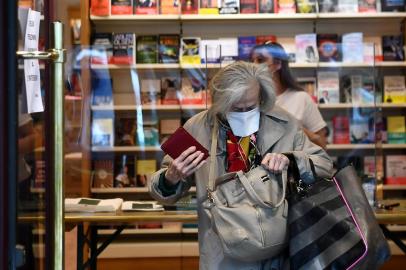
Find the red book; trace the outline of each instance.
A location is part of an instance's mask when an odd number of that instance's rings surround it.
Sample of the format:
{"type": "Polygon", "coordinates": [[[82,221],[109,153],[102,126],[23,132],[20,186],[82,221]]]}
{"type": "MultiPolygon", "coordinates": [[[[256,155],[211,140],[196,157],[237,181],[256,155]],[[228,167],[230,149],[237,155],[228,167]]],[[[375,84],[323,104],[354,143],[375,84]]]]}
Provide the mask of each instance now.
{"type": "Polygon", "coordinates": [[[133,13],[133,1],[131,0],[111,0],[111,14],[114,15],[132,15],[133,13]]]}
{"type": "Polygon", "coordinates": [[[146,15],[151,15],[158,14],[157,0],[135,0],[135,5],[134,3],[135,9],[135,14],[146,15]]]}
{"type": "Polygon", "coordinates": [[[243,14],[249,14],[258,13],[258,1],[256,0],[240,0],[240,13],[243,14]]]}
{"type": "Polygon", "coordinates": [[[336,144],[348,144],[350,143],[349,120],[347,116],[337,116],[333,117],[333,143],[336,144]]]}
{"type": "Polygon", "coordinates": [[[208,150],[203,146],[187,131],[183,127],[179,127],[161,146],[161,149],[167,154],[174,159],[175,159],[187,149],[192,146],[195,146],[197,150],[195,151],[201,151],[204,155],[203,160],[207,158],[209,154],[208,150]]]}
{"type": "Polygon", "coordinates": [[[198,14],[198,0],[181,0],[181,13],[184,14],[198,14]]]}
{"type": "Polygon", "coordinates": [[[256,44],[259,45],[265,44],[267,42],[276,42],[277,40],[276,36],[272,35],[259,35],[261,36],[256,36],[256,44]]]}
{"type": "Polygon", "coordinates": [[[108,0],[91,0],[91,4],[90,11],[91,15],[102,16],[109,16],[110,14],[110,1],[108,0]]]}

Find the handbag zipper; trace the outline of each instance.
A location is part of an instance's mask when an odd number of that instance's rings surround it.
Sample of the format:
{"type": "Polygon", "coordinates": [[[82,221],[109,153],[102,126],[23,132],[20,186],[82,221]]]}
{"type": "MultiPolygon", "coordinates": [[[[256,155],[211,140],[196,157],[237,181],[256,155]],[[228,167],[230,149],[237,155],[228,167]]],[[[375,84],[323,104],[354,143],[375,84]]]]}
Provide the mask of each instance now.
{"type": "Polygon", "coordinates": [[[265,246],[264,239],[264,235],[262,225],[262,221],[260,211],[258,208],[258,205],[256,205],[254,206],[256,213],[257,217],[260,230],[261,238],[262,246],[265,246]]]}

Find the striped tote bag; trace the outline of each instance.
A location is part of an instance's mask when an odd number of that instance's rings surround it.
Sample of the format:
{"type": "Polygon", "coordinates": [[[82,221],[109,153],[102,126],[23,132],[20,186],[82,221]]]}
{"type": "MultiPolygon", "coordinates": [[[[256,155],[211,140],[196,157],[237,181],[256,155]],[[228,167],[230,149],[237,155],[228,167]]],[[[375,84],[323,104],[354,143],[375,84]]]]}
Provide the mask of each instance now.
{"type": "Polygon", "coordinates": [[[363,192],[361,185],[353,167],[348,166],[341,170],[332,179],[316,181],[313,185],[307,185],[298,178],[297,166],[289,182],[289,213],[288,217],[289,235],[289,252],[291,269],[319,270],[324,269],[377,269],[389,258],[390,254],[386,241],[363,192]],[[342,186],[344,180],[346,187],[342,186]]]}

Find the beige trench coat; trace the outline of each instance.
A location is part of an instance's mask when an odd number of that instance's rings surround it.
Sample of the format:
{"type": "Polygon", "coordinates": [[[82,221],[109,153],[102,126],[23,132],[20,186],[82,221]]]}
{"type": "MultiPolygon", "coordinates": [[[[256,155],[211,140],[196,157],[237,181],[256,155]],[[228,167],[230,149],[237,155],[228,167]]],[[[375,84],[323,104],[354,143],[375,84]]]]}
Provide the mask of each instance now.
{"type": "MultiPolygon", "coordinates": [[[[150,192],[153,198],[164,204],[172,204],[187,194],[192,183],[196,183],[196,195],[197,199],[199,220],[198,225],[199,248],[200,256],[200,270],[241,270],[282,269],[281,262],[281,258],[274,258],[264,262],[249,263],[237,261],[233,259],[223,256],[221,244],[218,238],[211,228],[209,217],[203,212],[202,203],[206,198],[206,189],[208,182],[210,157],[206,164],[179,185],[175,194],[170,196],[164,197],[158,187],[159,177],[162,172],[166,169],[171,160],[170,156],[165,156],[163,161],[162,168],[153,175],[152,180],[149,185],[150,192]]],[[[309,161],[310,157],[315,165],[316,174],[321,177],[331,177],[333,172],[331,160],[324,150],[310,141],[303,132],[300,125],[296,119],[288,113],[276,105],[273,110],[266,114],[261,114],[260,127],[258,133],[257,145],[262,155],[269,151],[278,153],[287,152],[293,152],[297,161],[301,177],[306,181],[313,181],[309,161]]],[[[213,124],[212,119],[214,119],[208,111],[204,111],[194,116],[185,123],[184,128],[190,132],[202,145],[209,149],[211,145],[211,131],[213,124]]],[[[221,175],[225,173],[226,151],[226,137],[225,130],[220,127],[217,154],[217,175],[221,175]]]]}

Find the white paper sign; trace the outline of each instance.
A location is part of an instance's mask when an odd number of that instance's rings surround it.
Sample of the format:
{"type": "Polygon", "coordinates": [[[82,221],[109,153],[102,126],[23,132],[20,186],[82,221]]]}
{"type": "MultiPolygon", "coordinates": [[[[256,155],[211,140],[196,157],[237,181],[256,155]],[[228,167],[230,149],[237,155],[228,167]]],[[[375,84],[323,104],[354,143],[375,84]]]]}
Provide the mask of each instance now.
{"type": "MultiPolygon", "coordinates": [[[[40,79],[40,74],[39,61],[35,59],[28,60],[24,60],[24,73],[26,89],[27,103],[27,109],[28,113],[43,112],[44,108],[41,96],[40,79]]],[[[40,23],[40,12],[35,11],[30,9],[28,13],[27,23],[25,36],[24,41],[24,51],[34,51],[38,50],[39,29],[40,23]]]]}

